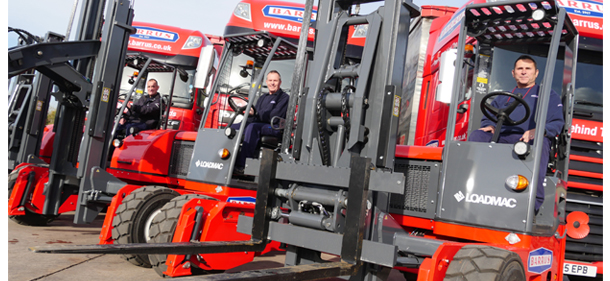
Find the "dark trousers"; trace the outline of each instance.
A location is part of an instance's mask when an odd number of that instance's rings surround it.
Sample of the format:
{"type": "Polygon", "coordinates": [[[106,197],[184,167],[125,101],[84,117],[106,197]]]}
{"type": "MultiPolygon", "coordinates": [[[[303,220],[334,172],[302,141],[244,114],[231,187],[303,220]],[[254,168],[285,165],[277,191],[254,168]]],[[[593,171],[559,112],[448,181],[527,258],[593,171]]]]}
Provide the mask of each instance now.
{"type": "MultiPolygon", "coordinates": [[[[235,167],[241,168],[245,167],[246,158],[256,158],[257,151],[258,145],[262,136],[274,136],[279,138],[282,137],[282,131],[272,129],[271,125],[267,123],[252,122],[252,123],[247,124],[244,130],[242,141],[241,148],[237,156],[235,167]]],[[[236,130],[240,130],[239,129],[240,124],[233,124],[234,125],[230,126],[236,130]]]]}
{"type": "MultiPolygon", "coordinates": [[[[543,184],[546,174],[547,167],[549,159],[550,147],[550,139],[545,137],[544,139],[539,170],[539,178],[537,186],[536,200],[535,207],[536,212],[538,211],[544,200],[545,193],[543,184]]],[[[474,130],[469,137],[469,141],[482,142],[490,142],[494,134],[480,130],[474,130]]],[[[504,143],[513,144],[519,141],[519,140],[523,134],[518,134],[502,135],[501,133],[498,143],[504,143]]],[[[532,144],[533,140],[529,143],[532,144]]]]}
{"type": "Polygon", "coordinates": [[[129,136],[130,134],[130,128],[134,127],[138,129],[138,131],[146,130],[148,128],[147,127],[146,123],[133,123],[127,122],[124,124],[119,124],[117,127],[117,132],[120,132],[121,130],[125,130],[125,136],[129,136]]]}

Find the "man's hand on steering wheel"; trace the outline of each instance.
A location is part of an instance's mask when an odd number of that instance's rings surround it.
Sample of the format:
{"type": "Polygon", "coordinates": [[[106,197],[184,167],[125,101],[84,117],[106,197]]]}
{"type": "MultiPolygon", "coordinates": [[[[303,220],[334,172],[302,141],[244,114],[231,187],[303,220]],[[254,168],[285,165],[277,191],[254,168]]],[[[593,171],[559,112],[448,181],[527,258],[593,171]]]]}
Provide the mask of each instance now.
{"type": "MultiPolygon", "coordinates": [[[[240,95],[236,94],[232,94],[228,97],[228,101],[231,108],[238,114],[244,115],[245,112],[244,112],[247,107],[248,100],[244,97],[240,95]],[[240,107],[235,103],[234,98],[239,99],[245,102],[247,104],[245,105],[240,107]]],[[[256,114],[256,110],[254,106],[255,105],[251,105],[249,115],[254,115],[256,114]]]]}
{"type": "Polygon", "coordinates": [[[520,124],[524,122],[529,119],[530,113],[530,109],[528,104],[519,96],[515,94],[509,92],[503,91],[494,91],[484,96],[480,104],[481,111],[487,118],[493,122],[497,123],[501,120],[503,120],[503,124],[512,126],[520,124]],[[486,102],[491,98],[496,96],[508,96],[516,100],[510,104],[506,107],[501,109],[493,107],[490,103],[486,102]],[[524,107],[526,112],[524,117],[519,120],[514,120],[510,118],[510,114],[516,109],[519,104],[522,104],[524,107]]]}

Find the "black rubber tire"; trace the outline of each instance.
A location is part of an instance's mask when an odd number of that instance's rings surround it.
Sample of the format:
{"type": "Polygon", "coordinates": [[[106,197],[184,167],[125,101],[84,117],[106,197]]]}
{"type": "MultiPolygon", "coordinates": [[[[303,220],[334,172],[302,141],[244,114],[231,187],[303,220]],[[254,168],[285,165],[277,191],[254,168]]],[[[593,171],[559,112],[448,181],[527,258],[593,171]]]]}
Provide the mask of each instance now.
{"type": "Polygon", "coordinates": [[[507,281],[521,281],[525,280],[525,273],[522,261],[518,254],[510,251],[494,247],[481,245],[467,245],[458,251],[451,262],[447,270],[444,280],[447,281],[507,281]]]}
{"type": "MultiPolygon", "coordinates": [[[[112,223],[112,238],[115,244],[142,243],[146,243],[148,239],[145,236],[147,220],[167,203],[172,199],[180,195],[179,193],[169,188],[160,186],[145,186],[134,191],[125,197],[121,205],[118,207],[112,223]]],[[[150,268],[151,266],[147,255],[143,254],[125,254],[122,258],[137,266],[150,268]]]]}
{"type": "MultiPolygon", "coordinates": [[[[174,233],[180,217],[183,205],[195,198],[199,198],[204,199],[218,201],[217,199],[208,196],[196,194],[186,194],[175,198],[169,202],[161,209],[161,213],[154,218],[151,227],[150,232],[152,237],[148,243],[167,243],[172,242],[174,233]]],[[[150,264],[159,276],[163,277],[167,277],[163,272],[167,270],[166,261],[167,255],[149,255],[150,264]]],[[[197,269],[192,267],[191,270],[195,270],[197,269]]],[[[196,272],[200,274],[204,272],[196,272]]]]}
{"type": "MultiPolygon", "coordinates": [[[[17,223],[21,225],[34,226],[46,226],[58,217],[58,215],[44,215],[35,213],[26,208],[25,209],[25,215],[19,215],[9,216],[10,219],[17,223]]],[[[22,168],[11,171],[8,177],[8,199],[10,199],[13,189],[19,174],[22,168]]]]}

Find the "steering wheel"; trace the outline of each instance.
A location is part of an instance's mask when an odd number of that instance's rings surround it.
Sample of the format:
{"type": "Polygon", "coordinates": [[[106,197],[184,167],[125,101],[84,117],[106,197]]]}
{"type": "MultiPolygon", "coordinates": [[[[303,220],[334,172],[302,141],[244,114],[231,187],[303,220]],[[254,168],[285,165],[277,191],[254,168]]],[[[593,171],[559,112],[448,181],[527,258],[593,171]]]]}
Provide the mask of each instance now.
{"type": "MultiPolygon", "coordinates": [[[[117,108],[116,116],[119,116],[123,114],[121,110],[120,110],[122,105],[122,103],[120,107],[119,105],[117,108]]],[[[126,106],[125,105],[125,110],[126,108],[128,112],[127,116],[132,115],[132,109],[130,107],[126,106]]],[[[124,102],[126,102],[125,100],[124,102]]]]}
{"type": "MultiPolygon", "coordinates": [[[[240,95],[236,94],[230,94],[228,98],[228,102],[231,108],[238,114],[245,115],[245,110],[247,106],[248,100],[244,97],[240,95]],[[233,99],[234,98],[236,98],[241,100],[245,102],[247,104],[244,106],[240,106],[242,107],[237,106],[237,105],[233,99]]],[[[251,109],[253,110],[254,114],[255,116],[257,112],[254,106],[255,105],[251,105],[251,109]]]]}
{"type": "Polygon", "coordinates": [[[504,124],[512,126],[520,124],[524,122],[529,118],[530,114],[530,107],[522,98],[517,95],[510,92],[502,91],[494,91],[484,96],[480,104],[481,109],[483,114],[490,120],[496,123],[503,118],[504,124]],[[515,99],[515,102],[510,103],[506,108],[499,109],[494,107],[487,102],[490,98],[497,96],[508,96],[515,99]],[[522,104],[525,108],[526,112],[524,117],[521,119],[516,121],[510,118],[510,114],[514,111],[519,104],[522,104]]]}

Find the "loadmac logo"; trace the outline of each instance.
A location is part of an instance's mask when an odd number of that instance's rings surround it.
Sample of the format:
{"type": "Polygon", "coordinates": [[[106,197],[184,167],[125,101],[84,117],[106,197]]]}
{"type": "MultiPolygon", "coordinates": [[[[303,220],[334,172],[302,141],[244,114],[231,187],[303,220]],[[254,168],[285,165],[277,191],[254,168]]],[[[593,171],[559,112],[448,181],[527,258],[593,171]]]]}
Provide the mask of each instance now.
{"type": "Polygon", "coordinates": [[[466,193],[466,196],[460,191],[453,195],[458,202],[462,202],[464,200],[468,203],[481,204],[486,205],[490,205],[499,207],[514,208],[516,207],[517,200],[513,198],[506,198],[498,196],[482,195],[471,193],[466,193]]]}
{"type": "MultiPolygon", "coordinates": [[[[262,10],[265,17],[277,18],[300,23],[303,21],[304,8],[298,8],[286,6],[266,5],[262,10]]],[[[311,22],[315,22],[317,14],[318,13],[314,10],[312,14],[311,22]]]]}
{"type": "Polygon", "coordinates": [[[211,162],[198,160],[195,164],[197,168],[208,168],[222,170],[224,165],[221,163],[211,162]]]}
{"type": "Polygon", "coordinates": [[[179,38],[178,33],[153,28],[145,27],[133,26],[137,29],[136,34],[130,36],[136,38],[148,40],[152,40],[172,42],[176,42],[179,38]]]}
{"type": "Polygon", "coordinates": [[[528,264],[528,271],[539,274],[551,268],[553,257],[553,252],[547,249],[543,248],[539,248],[529,253],[528,264]]]}

